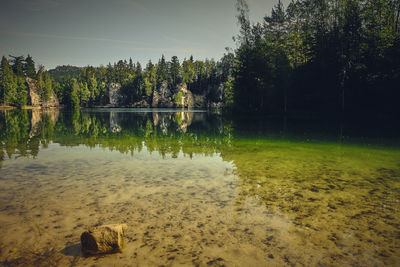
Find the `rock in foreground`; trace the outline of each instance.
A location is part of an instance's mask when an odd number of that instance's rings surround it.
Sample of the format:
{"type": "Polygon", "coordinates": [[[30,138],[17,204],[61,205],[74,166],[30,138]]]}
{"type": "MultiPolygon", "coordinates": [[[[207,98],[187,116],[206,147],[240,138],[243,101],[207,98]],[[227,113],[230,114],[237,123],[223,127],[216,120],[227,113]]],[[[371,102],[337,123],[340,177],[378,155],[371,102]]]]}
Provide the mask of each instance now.
{"type": "Polygon", "coordinates": [[[82,233],[81,238],[82,251],[88,254],[94,254],[109,253],[116,252],[121,250],[123,245],[123,238],[127,228],[127,224],[111,224],[109,225],[105,225],[92,228],[82,233]]]}

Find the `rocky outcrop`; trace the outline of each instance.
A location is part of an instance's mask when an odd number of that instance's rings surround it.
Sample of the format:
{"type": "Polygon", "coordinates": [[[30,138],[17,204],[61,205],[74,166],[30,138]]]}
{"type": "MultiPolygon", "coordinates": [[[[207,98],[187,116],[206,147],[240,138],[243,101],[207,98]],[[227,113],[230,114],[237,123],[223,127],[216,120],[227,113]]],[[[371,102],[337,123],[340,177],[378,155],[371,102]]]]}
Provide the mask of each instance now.
{"type": "Polygon", "coordinates": [[[194,95],[194,102],[193,107],[196,109],[206,108],[207,106],[206,98],[205,95],[194,95]]]}
{"type": "Polygon", "coordinates": [[[187,87],[186,83],[179,84],[177,87],[172,89],[168,83],[164,81],[157,90],[153,92],[152,107],[167,108],[178,107],[189,108],[189,109],[194,107],[195,99],[191,91],[187,87]]]}
{"type": "Polygon", "coordinates": [[[109,225],[105,225],[92,228],[84,232],[81,236],[81,241],[82,251],[88,254],[96,254],[109,253],[116,252],[121,250],[123,246],[123,238],[127,229],[127,224],[111,224],[109,225]]]}
{"type": "Polygon", "coordinates": [[[194,104],[194,99],[193,95],[191,91],[187,89],[187,86],[184,82],[183,84],[179,84],[177,87],[177,91],[174,95],[174,99],[176,107],[189,108],[189,109],[193,108],[194,104]]]}
{"type": "Polygon", "coordinates": [[[177,86],[177,92],[174,96],[177,103],[176,107],[184,107],[196,109],[219,109],[223,108],[224,104],[224,87],[222,83],[217,87],[210,87],[205,90],[204,94],[194,94],[189,90],[187,88],[186,84],[182,84],[177,86]]]}
{"type": "Polygon", "coordinates": [[[153,108],[157,107],[164,108],[170,108],[174,106],[174,103],[172,98],[173,94],[169,85],[167,81],[163,81],[160,86],[157,90],[153,92],[152,106],[153,108]]]}
{"type": "Polygon", "coordinates": [[[57,97],[53,90],[48,101],[44,101],[41,99],[39,91],[36,84],[36,80],[32,79],[28,77],[27,79],[26,77],[26,81],[29,91],[30,102],[32,106],[37,107],[46,107],[44,108],[51,107],[57,107],[59,106],[59,102],[57,97]]]}
{"type": "Polygon", "coordinates": [[[121,87],[121,84],[119,83],[110,83],[108,84],[109,96],[109,102],[111,106],[117,106],[119,103],[119,91],[121,87]]]}
{"type": "MultiPolygon", "coordinates": [[[[219,109],[223,107],[224,95],[224,87],[222,83],[217,87],[207,88],[202,95],[193,94],[187,87],[186,83],[182,83],[173,88],[167,81],[163,81],[157,89],[153,92],[152,97],[144,97],[134,103],[126,105],[125,107],[142,108],[177,108],[200,109],[219,109]]],[[[119,94],[121,86],[119,83],[110,83],[108,85],[110,106],[117,107],[119,106],[120,95],[119,94]]]]}
{"type": "Polygon", "coordinates": [[[150,105],[147,100],[143,99],[137,102],[133,103],[131,107],[136,108],[149,108],[150,106],[150,105]]]}
{"type": "Polygon", "coordinates": [[[216,95],[215,99],[214,99],[216,103],[223,103],[224,99],[225,92],[224,91],[224,85],[222,82],[218,87],[216,91],[216,95]]]}

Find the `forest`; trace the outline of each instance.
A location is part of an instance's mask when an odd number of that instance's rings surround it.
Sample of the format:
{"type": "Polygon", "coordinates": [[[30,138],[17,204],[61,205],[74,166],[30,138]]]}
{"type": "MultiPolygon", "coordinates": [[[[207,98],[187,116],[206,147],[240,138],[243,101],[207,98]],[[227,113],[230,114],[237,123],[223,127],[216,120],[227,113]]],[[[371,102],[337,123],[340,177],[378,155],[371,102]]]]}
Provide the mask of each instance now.
{"type": "Polygon", "coordinates": [[[279,0],[261,22],[252,22],[249,17],[249,6],[245,0],[238,0],[236,4],[239,33],[234,38],[237,47],[228,50],[220,60],[194,60],[192,56],[181,61],[174,55],[169,61],[163,56],[155,63],[149,61],[143,68],[139,62],[134,63],[132,59],[119,61],[106,66],[92,67],[59,66],[48,71],[41,65],[36,71],[32,57],[14,56],[2,58],[0,75],[0,104],[20,107],[29,104],[28,91],[25,81],[26,77],[35,79],[42,100],[47,100],[53,90],[61,103],[70,108],[103,106],[108,104],[109,98],[108,84],[117,82],[121,85],[119,102],[121,106],[129,106],[143,100],[150,102],[151,97],[164,81],[172,90],[181,84],[185,84],[189,90],[195,94],[204,96],[209,101],[213,101],[220,86],[224,87],[224,110],[231,113],[274,114],[302,114],[386,116],[397,116],[399,112],[400,54],[400,30],[399,26],[400,0],[292,0],[286,8],[279,0]]]}
{"type": "Polygon", "coordinates": [[[398,100],[400,95],[400,34],[399,23],[400,1],[386,0],[302,0],[292,1],[285,9],[280,0],[262,22],[251,23],[249,19],[249,8],[245,0],[237,0],[237,7],[240,32],[236,39],[238,46],[235,52],[235,60],[234,73],[232,78],[233,96],[232,104],[236,109],[249,111],[255,113],[284,113],[374,115],[392,115],[399,114],[398,100]]]}

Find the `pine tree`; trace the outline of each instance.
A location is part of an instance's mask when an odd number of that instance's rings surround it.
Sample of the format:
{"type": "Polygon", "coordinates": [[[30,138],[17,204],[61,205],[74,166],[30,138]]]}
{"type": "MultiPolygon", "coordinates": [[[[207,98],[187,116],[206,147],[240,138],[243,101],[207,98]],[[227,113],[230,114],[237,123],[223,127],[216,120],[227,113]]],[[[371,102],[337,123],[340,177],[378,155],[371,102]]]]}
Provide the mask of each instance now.
{"type": "Polygon", "coordinates": [[[168,67],[163,54],[162,57],[159,61],[158,65],[157,66],[157,72],[158,84],[160,84],[164,81],[167,80],[167,75],[168,67]]]}
{"type": "Polygon", "coordinates": [[[175,85],[179,83],[180,81],[181,76],[180,69],[180,64],[177,56],[173,56],[171,59],[170,68],[169,72],[171,76],[172,84],[175,85]]]}
{"type": "Polygon", "coordinates": [[[285,12],[283,5],[280,0],[279,0],[277,5],[272,9],[270,17],[266,16],[264,19],[267,25],[267,30],[271,31],[274,35],[276,39],[277,39],[281,38],[286,31],[285,26],[286,15],[285,12]]]}
{"type": "Polygon", "coordinates": [[[29,55],[28,55],[25,60],[24,71],[26,76],[31,78],[34,79],[36,75],[35,64],[31,56],[29,55]]]}
{"type": "Polygon", "coordinates": [[[99,94],[98,84],[96,79],[94,75],[91,75],[91,76],[88,81],[88,87],[90,94],[90,101],[92,105],[96,100],[98,98],[99,94]]]}
{"type": "Polygon", "coordinates": [[[77,93],[77,94],[79,98],[79,103],[84,106],[88,103],[90,93],[88,87],[88,86],[86,82],[81,82],[79,85],[79,89],[77,93]]]}
{"type": "Polygon", "coordinates": [[[11,58],[13,58],[12,61],[12,68],[14,72],[17,76],[24,76],[24,72],[23,71],[24,67],[23,65],[24,57],[22,56],[14,56],[10,55],[11,58]]]}
{"type": "Polygon", "coordinates": [[[1,62],[1,81],[0,85],[2,96],[2,100],[4,105],[11,105],[15,104],[17,96],[17,87],[18,87],[16,75],[13,72],[9,63],[7,59],[3,56],[1,62]]]}
{"type": "Polygon", "coordinates": [[[75,109],[79,108],[80,103],[78,93],[80,89],[77,80],[74,78],[72,78],[68,87],[69,90],[68,95],[68,103],[71,108],[75,109]]]}
{"type": "Polygon", "coordinates": [[[44,66],[40,65],[36,76],[36,84],[37,92],[42,100],[43,100],[45,88],[44,72],[45,72],[44,66]]]}
{"type": "Polygon", "coordinates": [[[52,86],[52,81],[50,75],[46,70],[44,73],[44,85],[42,100],[47,101],[51,98],[52,92],[53,91],[52,86]]]}
{"type": "Polygon", "coordinates": [[[14,104],[19,107],[21,107],[27,104],[27,101],[28,93],[25,78],[26,77],[21,76],[17,76],[16,79],[17,86],[16,91],[15,103],[14,104]]]}
{"type": "Polygon", "coordinates": [[[145,71],[145,77],[144,81],[145,85],[145,92],[147,96],[151,96],[151,95],[156,88],[157,82],[157,78],[156,69],[154,65],[150,60],[147,65],[145,71]]]}
{"type": "Polygon", "coordinates": [[[135,80],[133,86],[135,87],[136,95],[140,97],[146,95],[143,73],[143,71],[140,63],[138,61],[136,64],[135,76],[135,80]]]}
{"type": "Polygon", "coordinates": [[[182,82],[187,84],[190,89],[190,85],[194,82],[195,76],[194,66],[193,61],[193,59],[192,56],[190,60],[184,60],[182,64],[182,82]]]}

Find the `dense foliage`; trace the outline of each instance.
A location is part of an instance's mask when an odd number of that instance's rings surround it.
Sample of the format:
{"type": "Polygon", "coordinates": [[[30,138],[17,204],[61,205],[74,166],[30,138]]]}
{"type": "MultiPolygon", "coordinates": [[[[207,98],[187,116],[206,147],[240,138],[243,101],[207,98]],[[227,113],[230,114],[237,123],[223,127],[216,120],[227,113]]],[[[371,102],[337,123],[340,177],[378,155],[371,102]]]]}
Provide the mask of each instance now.
{"type": "Polygon", "coordinates": [[[148,101],[165,80],[172,90],[182,83],[186,84],[189,90],[197,94],[204,95],[207,99],[212,100],[217,89],[220,84],[226,82],[228,77],[232,71],[231,67],[233,64],[234,57],[232,53],[227,53],[220,62],[206,59],[205,61],[195,60],[191,57],[180,63],[178,57],[174,56],[168,62],[163,55],[158,63],[154,65],[150,60],[144,68],[139,62],[135,63],[130,59],[129,61],[121,60],[116,63],[98,67],[89,66],[82,68],[78,71],[70,66],[58,67],[49,73],[56,74],[55,91],[61,103],[72,106],[99,106],[108,104],[109,98],[108,84],[113,83],[117,83],[121,84],[120,95],[120,104],[124,106],[129,106],[137,102],[144,100],[148,101]]]}
{"type": "Polygon", "coordinates": [[[0,97],[1,95],[0,103],[6,105],[10,105],[21,106],[26,105],[27,101],[27,89],[25,83],[25,74],[31,74],[25,69],[29,70],[28,66],[28,62],[24,64],[22,57],[13,57],[12,64],[11,66],[9,62],[3,55],[1,62],[0,77],[0,97]]]}
{"type": "Polygon", "coordinates": [[[399,90],[400,76],[400,31],[399,24],[400,2],[391,0],[292,0],[286,9],[280,1],[261,23],[251,24],[249,20],[249,9],[245,0],[238,0],[237,5],[240,33],[236,39],[237,43],[233,91],[234,108],[241,111],[268,113],[305,112],[310,113],[337,114],[343,112],[347,114],[398,114],[399,109],[397,104],[400,94],[399,90]]]}
{"type": "Polygon", "coordinates": [[[53,91],[53,81],[49,73],[45,70],[43,66],[39,66],[39,70],[36,73],[35,64],[31,56],[29,55],[25,58],[22,56],[10,56],[12,60],[9,60],[3,56],[1,61],[0,72],[0,104],[20,107],[29,104],[28,91],[26,82],[26,78],[30,78],[35,80],[38,93],[42,101],[48,101],[53,91]]]}

